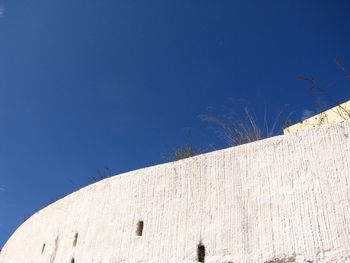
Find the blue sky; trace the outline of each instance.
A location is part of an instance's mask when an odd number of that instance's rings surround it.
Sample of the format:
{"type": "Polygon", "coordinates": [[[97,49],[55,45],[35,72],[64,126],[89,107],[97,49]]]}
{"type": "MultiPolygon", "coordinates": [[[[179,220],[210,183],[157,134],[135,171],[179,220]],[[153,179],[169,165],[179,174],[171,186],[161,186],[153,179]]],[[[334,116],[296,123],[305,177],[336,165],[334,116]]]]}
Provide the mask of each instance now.
{"type": "Polygon", "coordinates": [[[167,1],[103,0],[97,1],[0,0],[0,248],[25,217],[40,209],[49,203],[91,182],[90,178],[106,166],[115,174],[164,162],[160,155],[170,147],[175,147],[187,140],[186,130],[190,127],[192,141],[198,147],[204,149],[211,143],[222,146],[212,129],[198,119],[199,115],[208,113],[209,109],[219,112],[225,111],[229,98],[249,100],[259,119],[265,109],[271,117],[279,111],[294,111],[294,122],[314,110],[315,96],[308,91],[309,86],[296,79],[299,75],[313,76],[339,101],[349,99],[349,81],[333,62],[338,57],[350,68],[350,30],[349,1],[225,1],[197,1],[187,0],[167,1]]]}

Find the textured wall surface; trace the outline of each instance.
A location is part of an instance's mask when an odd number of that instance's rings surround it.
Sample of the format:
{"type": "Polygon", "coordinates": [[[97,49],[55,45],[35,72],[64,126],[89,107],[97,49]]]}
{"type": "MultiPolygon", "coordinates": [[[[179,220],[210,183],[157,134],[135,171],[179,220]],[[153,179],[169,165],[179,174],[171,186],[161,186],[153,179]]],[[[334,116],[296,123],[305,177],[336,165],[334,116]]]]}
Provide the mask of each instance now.
{"type": "Polygon", "coordinates": [[[205,262],[260,263],[313,262],[350,262],[350,123],[343,123],[309,130],[295,134],[276,137],[241,146],[218,151],[185,160],[133,171],[98,182],[69,195],[38,212],[21,225],[5,245],[0,257],[0,263],[32,263],[147,262],[197,262],[197,248],[200,243],[205,247],[205,262]],[[136,234],[137,224],[141,219],[144,223],[142,237],[136,234]]]}

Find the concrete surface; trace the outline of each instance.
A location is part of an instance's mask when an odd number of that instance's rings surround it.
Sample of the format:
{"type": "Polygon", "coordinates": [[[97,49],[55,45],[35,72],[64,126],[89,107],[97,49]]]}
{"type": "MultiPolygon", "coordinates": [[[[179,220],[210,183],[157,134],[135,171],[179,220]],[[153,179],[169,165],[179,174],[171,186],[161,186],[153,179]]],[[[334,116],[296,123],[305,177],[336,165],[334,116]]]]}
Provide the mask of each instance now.
{"type": "Polygon", "coordinates": [[[54,203],[35,214],[19,227],[5,245],[0,256],[0,263],[57,263],[164,262],[197,262],[197,248],[201,243],[205,248],[205,262],[248,263],[327,262],[350,262],[350,126],[349,122],[332,125],[328,125],[294,134],[281,136],[219,151],[213,152],[188,159],[138,170],[110,178],[88,186],[54,203]],[[143,221],[143,229],[138,229],[139,221],[143,221]]]}

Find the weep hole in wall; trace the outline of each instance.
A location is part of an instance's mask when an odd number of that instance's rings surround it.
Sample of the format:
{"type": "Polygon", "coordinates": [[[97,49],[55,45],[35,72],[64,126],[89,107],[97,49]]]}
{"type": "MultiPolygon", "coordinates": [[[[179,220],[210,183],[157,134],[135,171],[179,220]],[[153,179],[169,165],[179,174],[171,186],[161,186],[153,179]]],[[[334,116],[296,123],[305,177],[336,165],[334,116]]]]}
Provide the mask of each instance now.
{"type": "Polygon", "coordinates": [[[201,262],[205,262],[205,246],[201,243],[199,243],[197,247],[197,261],[201,262]]]}
{"type": "Polygon", "coordinates": [[[78,233],[76,233],[74,237],[73,246],[75,247],[77,245],[78,237],[78,233]]]}
{"type": "Polygon", "coordinates": [[[136,235],[138,236],[142,236],[143,231],[144,223],[143,221],[138,221],[136,231],[136,235]]]}
{"type": "Polygon", "coordinates": [[[43,254],[45,249],[46,244],[44,243],[42,247],[41,254],[43,254]]]}

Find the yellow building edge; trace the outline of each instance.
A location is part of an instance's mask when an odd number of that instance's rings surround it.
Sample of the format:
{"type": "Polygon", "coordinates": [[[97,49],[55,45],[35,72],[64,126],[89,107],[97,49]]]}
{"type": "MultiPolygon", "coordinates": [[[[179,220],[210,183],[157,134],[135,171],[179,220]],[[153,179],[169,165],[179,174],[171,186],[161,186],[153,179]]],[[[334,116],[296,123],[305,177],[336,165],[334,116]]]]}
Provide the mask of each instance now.
{"type": "Polygon", "coordinates": [[[284,129],[283,132],[285,134],[289,134],[316,127],[321,126],[325,124],[338,123],[350,119],[350,100],[348,101],[343,103],[336,106],[304,120],[300,122],[290,126],[284,129]]]}

